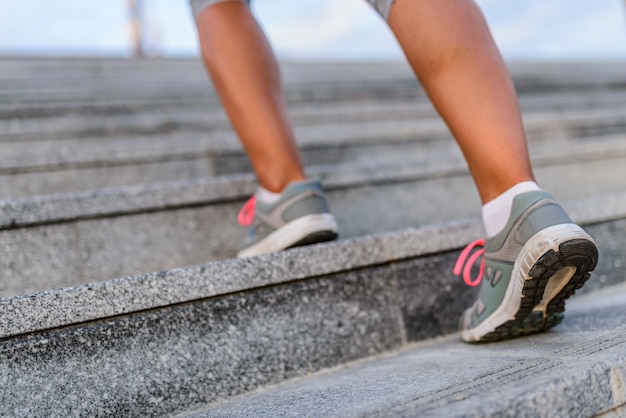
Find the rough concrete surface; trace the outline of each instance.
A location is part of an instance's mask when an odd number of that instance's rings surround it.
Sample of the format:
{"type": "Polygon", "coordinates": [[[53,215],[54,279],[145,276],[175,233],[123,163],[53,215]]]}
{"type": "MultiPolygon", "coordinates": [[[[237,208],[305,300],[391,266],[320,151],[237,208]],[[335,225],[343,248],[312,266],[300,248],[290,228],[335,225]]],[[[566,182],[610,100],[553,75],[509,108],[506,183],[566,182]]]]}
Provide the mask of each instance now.
{"type": "Polygon", "coordinates": [[[364,361],[253,393],[196,413],[183,414],[190,417],[255,416],[261,417],[330,416],[403,416],[438,417],[486,417],[490,416],[539,417],[572,416],[589,417],[611,411],[618,415],[626,400],[623,383],[626,375],[626,307],[622,304],[626,294],[626,287],[612,289],[612,294],[591,297],[573,305],[562,324],[547,333],[493,344],[471,345],[460,342],[456,336],[413,345],[395,353],[364,361]]]}
{"type": "Polygon", "coordinates": [[[409,340],[417,340],[456,329],[457,318],[471,297],[470,289],[451,286],[456,281],[449,270],[455,254],[449,253],[424,260],[417,260],[334,274],[320,278],[276,285],[99,321],[0,340],[0,415],[23,416],[97,416],[110,414],[128,416],[151,416],[177,412],[194,405],[217,401],[272,383],[399,347],[409,340]],[[430,321],[431,316],[406,305],[405,292],[411,292],[417,297],[434,304],[423,285],[436,285],[442,301],[455,301],[439,307],[441,321],[430,321]]]}

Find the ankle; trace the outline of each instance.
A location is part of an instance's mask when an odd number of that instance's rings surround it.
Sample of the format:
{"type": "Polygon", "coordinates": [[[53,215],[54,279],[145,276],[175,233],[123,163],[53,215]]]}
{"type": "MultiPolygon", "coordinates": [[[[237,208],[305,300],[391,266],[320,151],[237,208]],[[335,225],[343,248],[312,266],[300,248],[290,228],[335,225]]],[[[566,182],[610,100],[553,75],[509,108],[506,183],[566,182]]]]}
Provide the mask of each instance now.
{"type": "Polygon", "coordinates": [[[272,204],[279,200],[281,196],[281,193],[275,193],[268,190],[263,187],[264,186],[259,185],[255,191],[254,195],[257,200],[267,204],[272,204]]]}
{"type": "Polygon", "coordinates": [[[305,180],[307,178],[303,173],[297,172],[282,176],[267,176],[263,177],[259,176],[259,185],[264,189],[269,192],[273,193],[278,194],[282,193],[287,186],[292,182],[305,180]]]}
{"type": "Polygon", "coordinates": [[[496,235],[505,227],[511,212],[513,200],[519,194],[531,191],[541,190],[537,184],[533,181],[528,181],[519,183],[502,193],[494,199],[485,204],[482,209],[483,222],[487,233],[487,237],[492,237],[496,235]]]}

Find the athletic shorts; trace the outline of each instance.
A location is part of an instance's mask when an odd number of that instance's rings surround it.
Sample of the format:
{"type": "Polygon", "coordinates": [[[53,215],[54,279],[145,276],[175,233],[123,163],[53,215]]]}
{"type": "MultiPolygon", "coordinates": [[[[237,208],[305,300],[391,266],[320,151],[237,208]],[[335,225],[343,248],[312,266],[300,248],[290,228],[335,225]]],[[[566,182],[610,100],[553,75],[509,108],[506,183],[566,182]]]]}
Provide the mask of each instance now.
{"type": "MultiPolygon", "coordinates": [[[[240,1],[245,3],[250,4],[250,0],[189,0],[191,5],[192,12],[196,20],[200,15],[206,8],[215,4],[227,1],[240,1]]],[[[378,13],[387,21],[389,14],[392,4],[394,0],[367,0],[378,13]]]]}

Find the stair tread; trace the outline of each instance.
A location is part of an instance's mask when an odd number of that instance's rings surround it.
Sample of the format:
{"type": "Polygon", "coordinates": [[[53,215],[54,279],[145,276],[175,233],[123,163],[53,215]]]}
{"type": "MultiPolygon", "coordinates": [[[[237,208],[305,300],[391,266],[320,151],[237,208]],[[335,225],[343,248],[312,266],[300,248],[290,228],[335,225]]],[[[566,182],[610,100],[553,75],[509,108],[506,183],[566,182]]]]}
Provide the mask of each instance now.
{"type": "Polygon", "coordinates": [[[624,405],[623,380],[626,375],[626,301],[626,285],[622,284],[597,293],[575,297],[569,302],[566,317],[562,324],[545,333],[492,344],[470,345],[461,342],[456,335],[410,345],[399,350],[321,372],[234,398],[225,403],[180,415],[189,417],[254,416],[448,416],[488,416],[504,414],[511,416],[590,416],[624,405]]]}

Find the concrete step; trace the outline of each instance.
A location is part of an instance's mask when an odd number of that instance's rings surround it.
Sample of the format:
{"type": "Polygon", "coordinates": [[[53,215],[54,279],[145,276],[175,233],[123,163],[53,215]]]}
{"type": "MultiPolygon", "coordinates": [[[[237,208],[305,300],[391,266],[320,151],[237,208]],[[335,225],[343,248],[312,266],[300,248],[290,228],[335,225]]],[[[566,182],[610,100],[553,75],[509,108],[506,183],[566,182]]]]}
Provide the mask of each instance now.
{"type": "Polygon", "coordinates": [[[532,62],[517,61],[508,63],[509,70],[513,78],[518,80],[517,88],[525,92],[536,91],[551,91],[600,89],[609,90],[622,89],[626,87],[625,78],[622,68],[625,63],[617,61],[586,61],[576,62],[570,61],[562,62],[554,61],[532,62]]]}
{"type": "MultiPolygon", "coordinates": [[[[15,297],[0,300],[0,415],[20,416],[115,415],[131,416],[164,415],[203,408],[260,388],[341,364],[407,347],[414,342],[455,332],[460,313],[475,298],[474,290],[467,288],[450,272],[459,249],[483,233],[477,219],[464,221],[386,233],[302,248],[243,260],[230,260],[15,297]]],[[[583,200],[568,206],[571,214],[595,237],[601,249],[601,263],[581,294],[625,282],[619,265],[625,257],[626,195],[583,200]]],[[[577,325],[575,312],[571,323],[566,322],[548,336],[547,348],[557,343],[560,331],[577,325]]],[[[598,347],[609,349],[606,332],[598,347]]],[[[622,317],[614,313],[612,320],[622,324],[622,317]]],[[[496,367],[509,365],[503,357],[496,367]]],[[[524,339],[533,348],[532,339],[524,339]]],[[[461,377],[476,377],[470,373],[461,377]]]]}
{"type": "MultiPolygon", "coordinates": [[[[213,91],[200,61],[196,59],[131,61],[127,60],[87,59],[64,60],[60,59],[26,60],[2,59],[4,77],[0,83],[0,98],[3,104],[10,105],[17,103],[60,104],[68,102],[75,103],[109,103],[124,100],[133,103],[154,101],[204,98],[213,91]],[[47,77],[41,78],[41,72],[46,72],[47,77]]],[[[408,65],[404,63],[371,63],[364,65],[360,63],[317,63],[297,64],[283,63],[281,67],[285,89],[290,100],[306,100],[339,98],[395,97],[399,96],[413,97],[421,91],[408,65]]]]}
{"type": "MultiPolygon", "coordinates": [[[[61,116],[106,116],[151,114],[159,111],[166,114],[194,112],[201,108],[210,123],[222,122],[209,117],[221,109],[221,104],[212,92],[208,92],[201,98],[183,96],[179,98],[146,100],[136,99],[113,99],[105,101],[96,101],[84,103],[68,101],[64,102],[26,102],[0,103],[0,118],[5,120],[30,118],[51,119],[61,116]]],[[[309,114],[330,118],[337,117],[334,107],[338,107],[341,113],[351,110],[351,106],[343,107],[342,103],[351,103],[357,106],[357,113],[364,102],[383,103],[393,106],[402,106],[401,110],[415,112],[421,109],[420,104],[425,103],[422,96],[414,97],[388,97],[384,96],[368,98],[338,98],[308,97],[302,92],[298,93],[295,89],[287,92],[290,114],[295,121],[309,114]]],[[[522,110],[545,110],[567,108],[589,108],[594,107],[623,106],[625,93],[624,89],[615,89],[611,90],[599,89],[600,90],[568,91],[556,91],[520,93],[519,99],[522,110]]],[[[198,89],[202,89],[206,82],[202,80],[202,85],[198,85],[198,89]]],[[[431,107],[425,108],[429,112],[433,111],[431,107]]]]}
{"type": "MultiPolygon", "coordinates": [[[[235,254],[237,244],[246,231],[236,224],[236,214],[255,187],[253,175],[242,175],[177,182],[94,190],[67,194],[44,196],[0,202],[0,246],[5,257],[0,260],[1,282],[0,295],[7,296],[230,258],[235,254]]],[[[339,223],[341,238],[346,238],[453,220],[478,214],[480,203],[464,161],[459,157],[396,161],[391,166],[357,165],[340,169],[325,166],[318,172],[326,187],[330,205],[339,223]]],[[[561,201],[611,193],[623,193],[626,164],[623,146],[599,152],[598,141],[587,146],[551,153],[535,160],[537,179],[561,201]]]]}
{"type": "MultiPolygon", "coordinates": [[[[158,60],[133,61],[110,59],[56,59],[2,59],[2,73],[0,79],[0,94],[3,103],[21,102],[78,101],[103,101],[123,97],[133,100],[181,97],[181,95],[198,96],[211,88],[204,84],[206,77],[200,61],[196,59],[158,60]],[[198,91],[197,85],[205,85],[207,90],[198,91]],[[42,72],[46,72],[46,77],[41,77],[42,72]]],[[[623,62],[512,62],[509,67],[521,94],[531,91],[550,91],[602,89],[609,90],[624,88],[623,62]]],[[[347,91],[342,85],[347,87],[358,86],[353,91],[365,85],[374,88],[382,87],[390,80],[397,82],[400,78],[415,86],[414,76],[405,62],[337,63],[318,63],[309,62],[304,64],[290,63],[281,64],[285,86],[327,85],[335,88],[324,90],[323,94],[311,94],[314,98],[347,91]]],[[[387,90],[391,93],[406,94],[406,88],[387,90]]]]}
{"type": "MultiPolygon", "coordinates": [[[[3,110],[0,106],[0,117],[5,120],[0,129],[1,141],[38,141],[49,139],[83,138],[87,136],[142,135],[173,132],[207,132],[226,129],[230,126],[215,97],[208,95],[207,100],[201,102],[191,97],[188,103],[181,100],[161,103],[119,105],[95,106],[91,108],[68,108],[62,113],[58,107],[54,107],[58,114],[50,115],[46,107],[40,109],[27,104],[23,108],[11,107],[3,110]]],[[[375,100],[363,98],[325,101],[316,100],[290,104],[290,114],[295,125],[307,125],[353,121],[412,119],[435,116],[435,112],[425,97],[409,98],[386,98],[382,95],[375,100]]],[[[614,92],[594,91],[574,94],[570,92],[524,95],[520,96],[521,106],[525,112],[536,113],[541,111],[607,109],[623,108],[626,103],[626,91],[620,90],[614,92]]]]}
{"type": "MultiPolygon", "coordinates": [[[[163,181],[189,179],[206,176],[250,172],[250,163],[232,131],[215,131],[209,135],[173,134],[145,137],[91,138],[0,144],[0,199],[25,197],[37,194],[48,194],[102,187],[163,181]]],[[[301,125],[296,127],[303,158],[307,166],[354,163],[358,162],[381,163],[410,155],[419,160],[437,153],[446,153],[456,157],[458,151],[442,121],[437,118],[400,118],[400,106],[391,106],[385,120],[353,121],[348,119],[342,123],[325,123],[311,126],[301,125]]],[[[597,136],[608,135],[595,152],[607,152],[603,147],[620,139],[613,132],[621,133],[626,116],[626,108],[611,109],[548,111],[524,114],[533,155],[562,146],[573,147],[578,142],[597,140],[597,136]],[[572,143],[542,144],[572,138],[572,143]]],[[[362,116],[374,115],[376,106],[354,104],[354,108],[364,110],[362,116]]]]}
{"type": "Polygon", "coordinates": [[[457,335],[409,345],[399,350],[287,382],[204,409],[176,415],[195,418],[244,416],[267,417],[332,417],[393,416],[449,417],[522,416],[598,416],[617,417],[626,415],[626,306],[626,286],[620,285],[598,293],[577,298],[571,301],[565,321],[548,333],[494,344],[471,346],[460,342],[457,335]]]}

